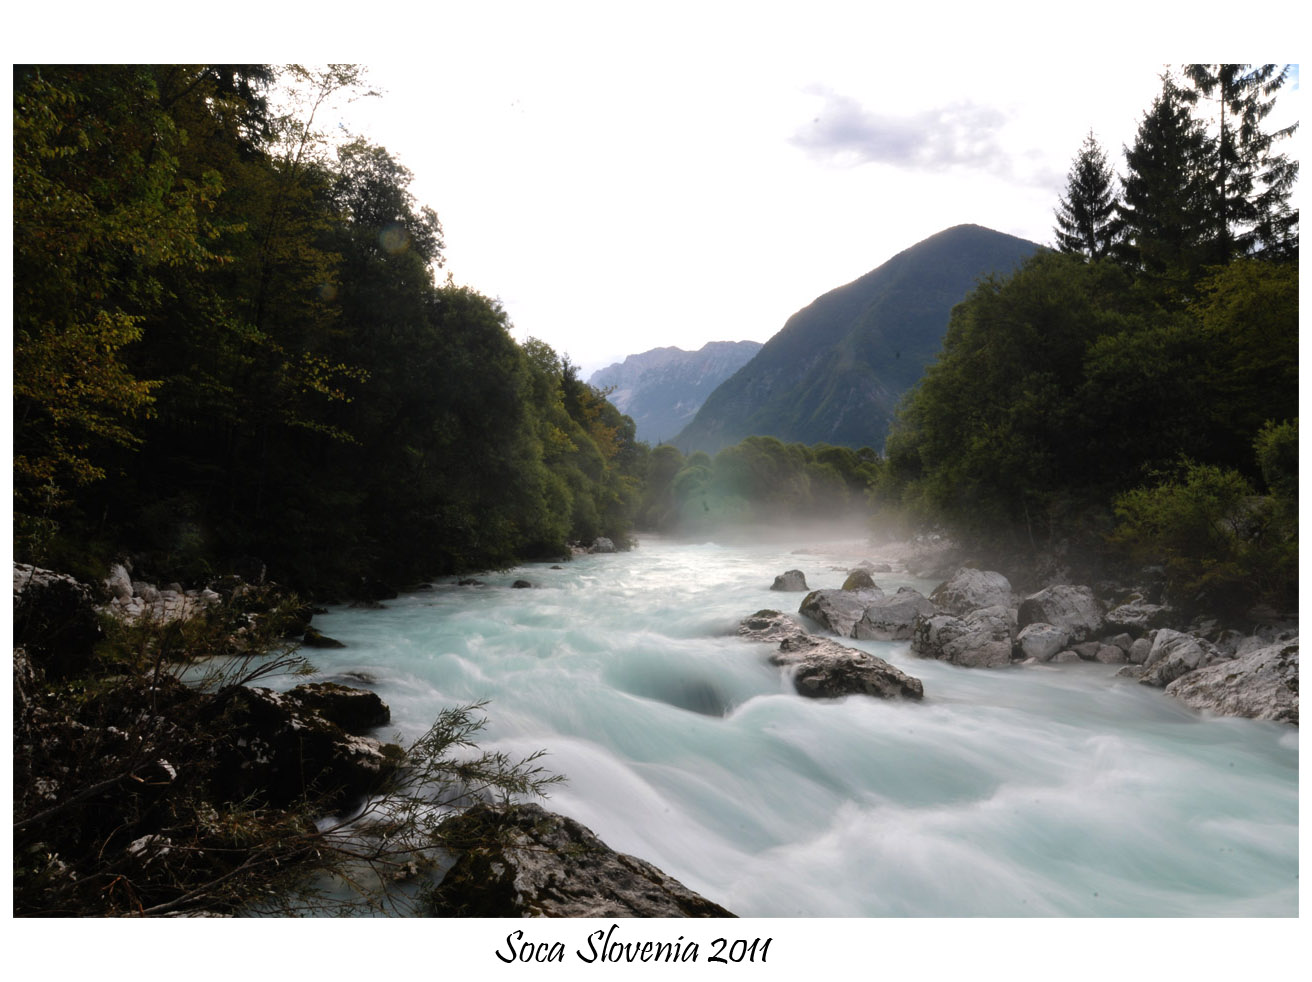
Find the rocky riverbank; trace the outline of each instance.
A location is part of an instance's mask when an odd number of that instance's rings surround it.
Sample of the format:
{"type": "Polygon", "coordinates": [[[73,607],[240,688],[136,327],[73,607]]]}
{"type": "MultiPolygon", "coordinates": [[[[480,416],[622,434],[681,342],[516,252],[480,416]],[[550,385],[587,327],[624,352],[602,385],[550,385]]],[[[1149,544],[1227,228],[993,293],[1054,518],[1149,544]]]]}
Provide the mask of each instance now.
{"type": "MultiPolygon", "coordinates": [[[[970,567],[940,568],[948,551],[939,548],[932,556],[903,552],[894,563],[907,568],[948,575],[928,597],[907,587],[886,595],[869,572],[874,569],[894,570],[895,564],[867,561],[847,571],[843,587],[812,590],[798,607],[799,621],[768,622],[780,612],[761,612],[744,622],[743,636],[794,643],[789,630],[806,637],[804,624],[839,637],[882,641],[909,640],[912,654],[971,668],[998,668],[1095,662],[1122,666],[1117,677],[1160,689],[1202,712],[1298,723],[1298,621],[1272,620],[1239,626],[1207,618],[1188,618],[1153,595],[1153,586],[1125,587],[1058,582],[1028,593],[1016,592],[1004,573],[970,567]]],[[[800,570],[781,572],[771,590],[799,590],[807,588],[800,570]]],[[[826,694],[846,694],[834,686],[826,694]]]]}
{"type": "Polygon", "coordinates": [[[477,728],[457,709],[408,750],[379,738],[391,711],[372,690],[330,681],[304,683],[283,691],[256,684],[266,672],[284,674],[298,666],[293,649],[309,629],[309,609],[271,586],[228,582],[219,589],[186,591],[131,580],[122,566],[96,586],[48,570],[14,564],[15,912],[18,916],[71,916],[290,913],[313,908],[351,914],[353,903],[396,903],[413,912],[416,895],[429,913],[492,916],[733,916],[639,859],[616,853],[579,824],[530,804],[494,810],[484,805],[437,824],[427,817],[442,801],[467,805],[479,798],[470,788],[516,787],[531,794],[533,775],[495,757],[477,761],[443,757],[477,728]],[[314,885],[324,873],[376,884],[371,897],[328,903],[314,885]],[[198,658],[225,666],[216,673],[186,672],[198,658]],[[436,893],[415,887],[426,879],[442,885],[436,893]]]}

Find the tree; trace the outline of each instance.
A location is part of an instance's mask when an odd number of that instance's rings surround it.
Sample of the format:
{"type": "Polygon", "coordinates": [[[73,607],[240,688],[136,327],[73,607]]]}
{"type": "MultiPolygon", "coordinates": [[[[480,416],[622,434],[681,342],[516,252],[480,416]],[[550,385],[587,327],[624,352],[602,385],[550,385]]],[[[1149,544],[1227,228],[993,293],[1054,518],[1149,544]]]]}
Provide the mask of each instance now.
{"type": "MultiPolygon", "coordinates": [[[[131,370],[127,350],[142,338],[144,321],[168,299],[163,283],[170,270],[207,268],[220,261],[211,248],[212,227],[205,216],[222,189],[214,171],[185,176],[178,163],[187,139],[161,100],[156,70],[138,66],[22,68],[14,73],[14,438],[15,508],[21,549],[34,546],[33,530],[53,528],[54,509],[67,504],[75,490],[105,477],[107,450],[140,444],[140,421],[151,411],[153,382],[131,370]]],[[[205,79],[192,71],[193,87],[205,79]]]]}
{"type": "Polygon", "coordinates": [[[1263,130],[1263,122],[1274,109],[1276,94],[1289,78],[1292,66],[1232,64],[1189,64],[1183,72],[1194,88],[1182,94],[1194,105],[1202,98],[1215,101],[1215,147],[1212,183],[1216,204],[1214,215],[1217,262],[1248,255],[1264,255],[1281,260],[1298,256],[1298,211],[1290,209],[1289,198],[1300,165],[1285,154],[1275,152],[1275,144],[1296,132],[1297,122],[1270,133],[1263,130]]]}
{"type": "Polygon", "coordinates": [[[1127,173],[1123,180],[1123,199],[1117,210],[1124,233],[1114,252],[1121,262],[1168,297],[1184,295],[1203,264],[1215,260],[1215,196],[1211,182],[1213,154],[1203,128],[1193,117],[1186,97],[1169,75],[1164,77],[1162,91],[1145,114],[1137,132],[1134,145],[1125,151],[1127,173]]]}
{"type": "Polygon", "coordinates": [[[1083,255],[1090,259],[1102,259],[1108,254],[1117,237],[1116,202],[1113,172],[1091,130],[1073,162],[1069,173],[1066,193],[1060,198],[1056,216],[1056,236],[1058,248],[1066,253],[1083,255]]]}

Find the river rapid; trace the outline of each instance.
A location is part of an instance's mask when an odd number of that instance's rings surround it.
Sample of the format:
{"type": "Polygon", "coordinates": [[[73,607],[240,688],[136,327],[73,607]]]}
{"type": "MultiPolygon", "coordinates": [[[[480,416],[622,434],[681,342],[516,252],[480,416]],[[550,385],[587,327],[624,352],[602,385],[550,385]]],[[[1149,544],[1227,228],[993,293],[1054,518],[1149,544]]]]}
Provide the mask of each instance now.
{"type": "MultiPolygon", "coordinates": [[[[1114,676],[1115,667],[1095,664],[968,669],[914,657],[907,643],[848,641],[924,681],[924,702],[805,699],[768,659],[772,645],[742,640],[733,633],[742,617],[767,606],[795,613],[803,594],[769,591],[776,573],[800,568],[812,589],[841,586],[846,570],[863,558],[880,560],[880,547],[851,544],[798,554],[793,544],[727,545],[642,538],[639,549],[481,576],[482,586],[442,582],[387,602],[385,610],[334,607],[314,625],[348,647],[308,652],[322,679],[362,673],[393,711],[382,735],[408,742],[424,733],[442,708],[488,699],[480,747],[520,757],[544,748],[546,767],[566,778],[543,804],[592,828],[610,847],[641,857],[705,896],[745,917],[1294,916],[1298,913],[1298,730],[1287,725],[1201,716],[1157,691],[1114,676]]],[[[899,574],[875,575],[885,592],[909,585],[927,594],[937,583],[899,574]]]]}

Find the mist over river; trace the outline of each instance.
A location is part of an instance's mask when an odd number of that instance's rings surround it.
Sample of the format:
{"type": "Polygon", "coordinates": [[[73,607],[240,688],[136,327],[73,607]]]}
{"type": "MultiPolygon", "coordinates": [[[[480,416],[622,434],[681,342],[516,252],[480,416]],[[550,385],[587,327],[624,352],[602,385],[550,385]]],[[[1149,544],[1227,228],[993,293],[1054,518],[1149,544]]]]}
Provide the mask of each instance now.
{"type": "MultiPolygon", "coordinates": [[[[708,898],[747,917],[956,916],[1295,916],[1298,912],[1298,730],[1285,724],[1202,717],[1155,689],[1113,677],[1117,667],[1097,664],[970,669],[914,657],[907,643],[848,641],[924,681],[924,702],[805,699],[767,659],[774,647],[734,636],[739,620],[765,606],[795,613],[803,594],[769,591],[776,573],[801,568],[811,589],[841,586],[846,570],[862,559],[881,560],[879,546],[836,548],[827,553],[794,554],[802,544],[724,545],[643,538],[637,550],[480,576],[480,587],[443,582],[388,602],[385,610],[334,608],[314,625],[349,647],[308,652],[322,679],[363,672],[393,712],[382,737],[418,738],[444,707],[489,699],[480,747],[518,757],[545,748],[547,768],[568,778],[543,804],[584,823],[613,848],[645,859],[708,898]],[[528,579],[534,589],[511,589],[516,579],[528,579]]],[[[927,594],[937,583],[895,573],[874,577],[886,592],[907,584],[927,594]]]]}

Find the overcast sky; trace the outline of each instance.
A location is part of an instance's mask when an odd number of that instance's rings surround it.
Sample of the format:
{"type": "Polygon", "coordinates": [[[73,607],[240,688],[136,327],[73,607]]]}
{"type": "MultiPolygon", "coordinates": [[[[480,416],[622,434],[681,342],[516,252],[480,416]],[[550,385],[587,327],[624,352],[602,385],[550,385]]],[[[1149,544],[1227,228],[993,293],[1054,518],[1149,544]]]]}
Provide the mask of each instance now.
{"type": "MultiPolygon", "coordinates": [[[[568,17],[555,5],[529,6],[510,19],[493,5],[467,6],[427,21],[426,56],[364,59],[381,97],[355,103],[342,119],[394,152],[414,173],[413,193],[436,210],[445,230],[447,273],[504,303],[519,339],[538,336],[590,372],[632,353],[663,345],[696,348],[710,340],[769,339],[793,312],[939,230],[971,222],[1048,244],[1052,240],[1053,212],[1072,158],[1091,128],[1116,165],[1156,92],[1165,63],[1197,56],[1171,45],[1122,56],[1053,40],[1061,27],[1052,23],[1006,55],[981,39],[998,28],[999,11],[888,17],[869,3],[807,7],[661,5],[648,12],[568,17]]],[[[1115,24],[1115,4],[1100,6],[1108,33],[1115,24]]],[[[1298,95],[1290,86],[1280,100],[1292,116],[1298,95]]]]}

